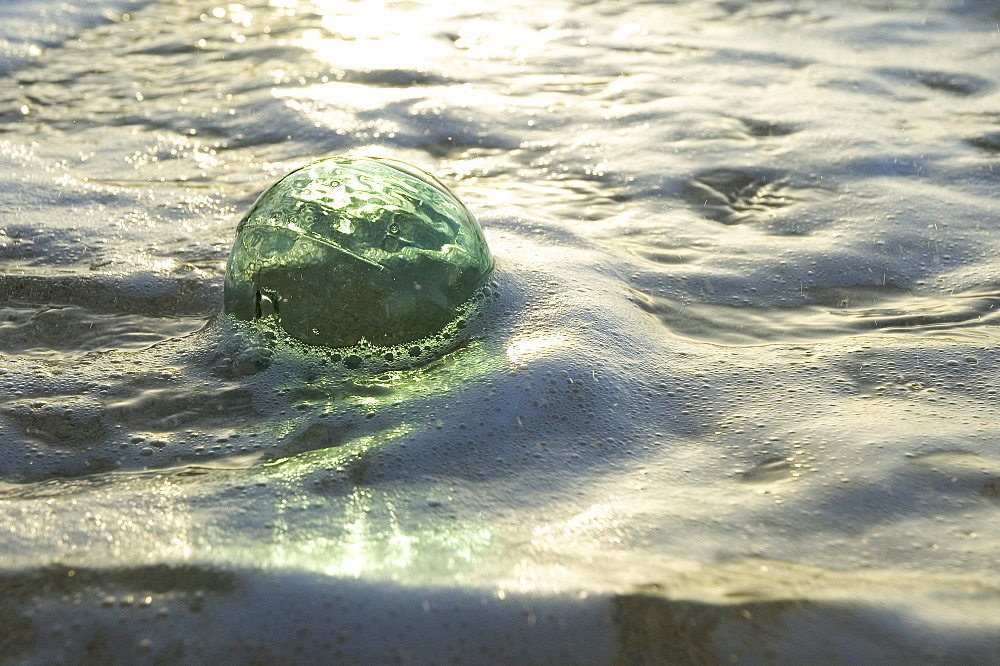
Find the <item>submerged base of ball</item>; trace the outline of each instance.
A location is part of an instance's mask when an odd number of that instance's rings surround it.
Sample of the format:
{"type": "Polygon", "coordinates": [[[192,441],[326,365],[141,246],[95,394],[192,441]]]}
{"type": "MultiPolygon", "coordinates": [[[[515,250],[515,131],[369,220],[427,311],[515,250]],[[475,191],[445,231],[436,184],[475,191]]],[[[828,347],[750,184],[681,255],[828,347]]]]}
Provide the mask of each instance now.
{"type": "Polygon", "coordinates": [[[378,158],[341,156],[317,161],[287,174],[262,194],[239,224],[227,267],[225,282],[225,310],[240,319],[251,320],[274,316],[288,335],[306,343],[338,348],[366,341],[375,345],[395,345],[431,336],[456,317],[458,307],[469,298],[494,265],[480,225],[454,194],[432,176],[401,162],[378,158]]]}

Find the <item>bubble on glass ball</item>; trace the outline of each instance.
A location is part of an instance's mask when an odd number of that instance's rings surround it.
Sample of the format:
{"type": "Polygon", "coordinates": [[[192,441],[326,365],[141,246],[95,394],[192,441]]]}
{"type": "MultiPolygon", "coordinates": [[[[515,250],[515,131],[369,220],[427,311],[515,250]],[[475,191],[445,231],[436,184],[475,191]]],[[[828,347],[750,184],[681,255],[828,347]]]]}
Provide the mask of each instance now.
{"type": "Polygon", "coordinates": [[[320,160],[288,173],[260,196],[238,226],[225,277],[225,310],[240,319],[251,320],[273,317],[289,335],[305,343],[343,348],[365,342],[383,347],[411,342],[433,335],[458,316],[459,306],[468,300],[494,265],[479,223],[450,190],[432,176],[402,162],[382,158],[341,156],[320,160]]]}

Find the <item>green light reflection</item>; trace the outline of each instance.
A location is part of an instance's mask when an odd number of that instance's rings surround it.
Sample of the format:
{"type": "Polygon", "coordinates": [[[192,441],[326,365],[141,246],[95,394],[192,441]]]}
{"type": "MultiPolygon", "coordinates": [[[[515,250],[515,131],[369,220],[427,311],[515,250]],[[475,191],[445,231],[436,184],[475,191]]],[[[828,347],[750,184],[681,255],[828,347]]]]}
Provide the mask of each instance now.
{"type": "Polygon", "coordinates": [[[413,584],[459,582],[473,578],[493,539],[489,526],[460,519],[439,498],[447,498],[448,489],[433,486],[376,488],[356,478],[363,473],[370,450],[401,438],[415,430],[411,424],[404,425],[359,437],[340,446],[308,452],[259,465],[253,472],[274,494],[273,539],[261,548],[249,548],[244,555],[269,566],[319,572],[333,576],[380,579],[413,584]]]}

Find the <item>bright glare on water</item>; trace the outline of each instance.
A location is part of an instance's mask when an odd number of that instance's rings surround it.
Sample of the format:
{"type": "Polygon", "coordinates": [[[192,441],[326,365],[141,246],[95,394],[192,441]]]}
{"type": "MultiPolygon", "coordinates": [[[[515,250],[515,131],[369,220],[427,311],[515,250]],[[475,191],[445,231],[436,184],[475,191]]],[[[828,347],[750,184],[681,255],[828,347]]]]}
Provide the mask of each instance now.
{"type": "Polygon", "coordinates": [[[26,662],[227,660],[700,663],[993,662],[1000,658],[1000,352],[1000,10],[988,0],[409,1],[16,0],[0,8],[0,396],[0,524],[4,593],[0,659],[26,662]],[[310,343],[310,326],[289,334],[223,313],[223,282],[238,222],[272,182],[313,161],[343,153],[405,161],[433,175],[467,205],[484,231],[496,267],[460,311],[452,302],[427,330],[341,351],[310,343]]]}

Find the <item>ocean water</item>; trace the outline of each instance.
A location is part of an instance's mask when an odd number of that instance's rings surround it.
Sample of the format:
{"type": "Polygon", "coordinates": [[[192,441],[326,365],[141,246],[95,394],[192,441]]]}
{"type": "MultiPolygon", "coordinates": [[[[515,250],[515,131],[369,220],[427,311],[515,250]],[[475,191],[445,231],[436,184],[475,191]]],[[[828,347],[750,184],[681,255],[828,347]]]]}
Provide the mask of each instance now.
{"type": "Polygon", "coordinates": [[[187,0],[6,1],[0,9],[0,530],[3,535],[0,658],[21,663],[226,660],[578,663],[995,663],[1000,657],[1000,306],[1000,9],[988,0],[697,0],[681,2],[246,0],[243,4],[187,0]],[[464,334],[407,368],[370,359],[352,371],[326,350],[266,339],[222,314],[222,280],[237,221],[275,178],[313,159],[343,153],[393,157],[423,167],[451,187],[480,219],[497,262],[490,292],[464,334]]]}

